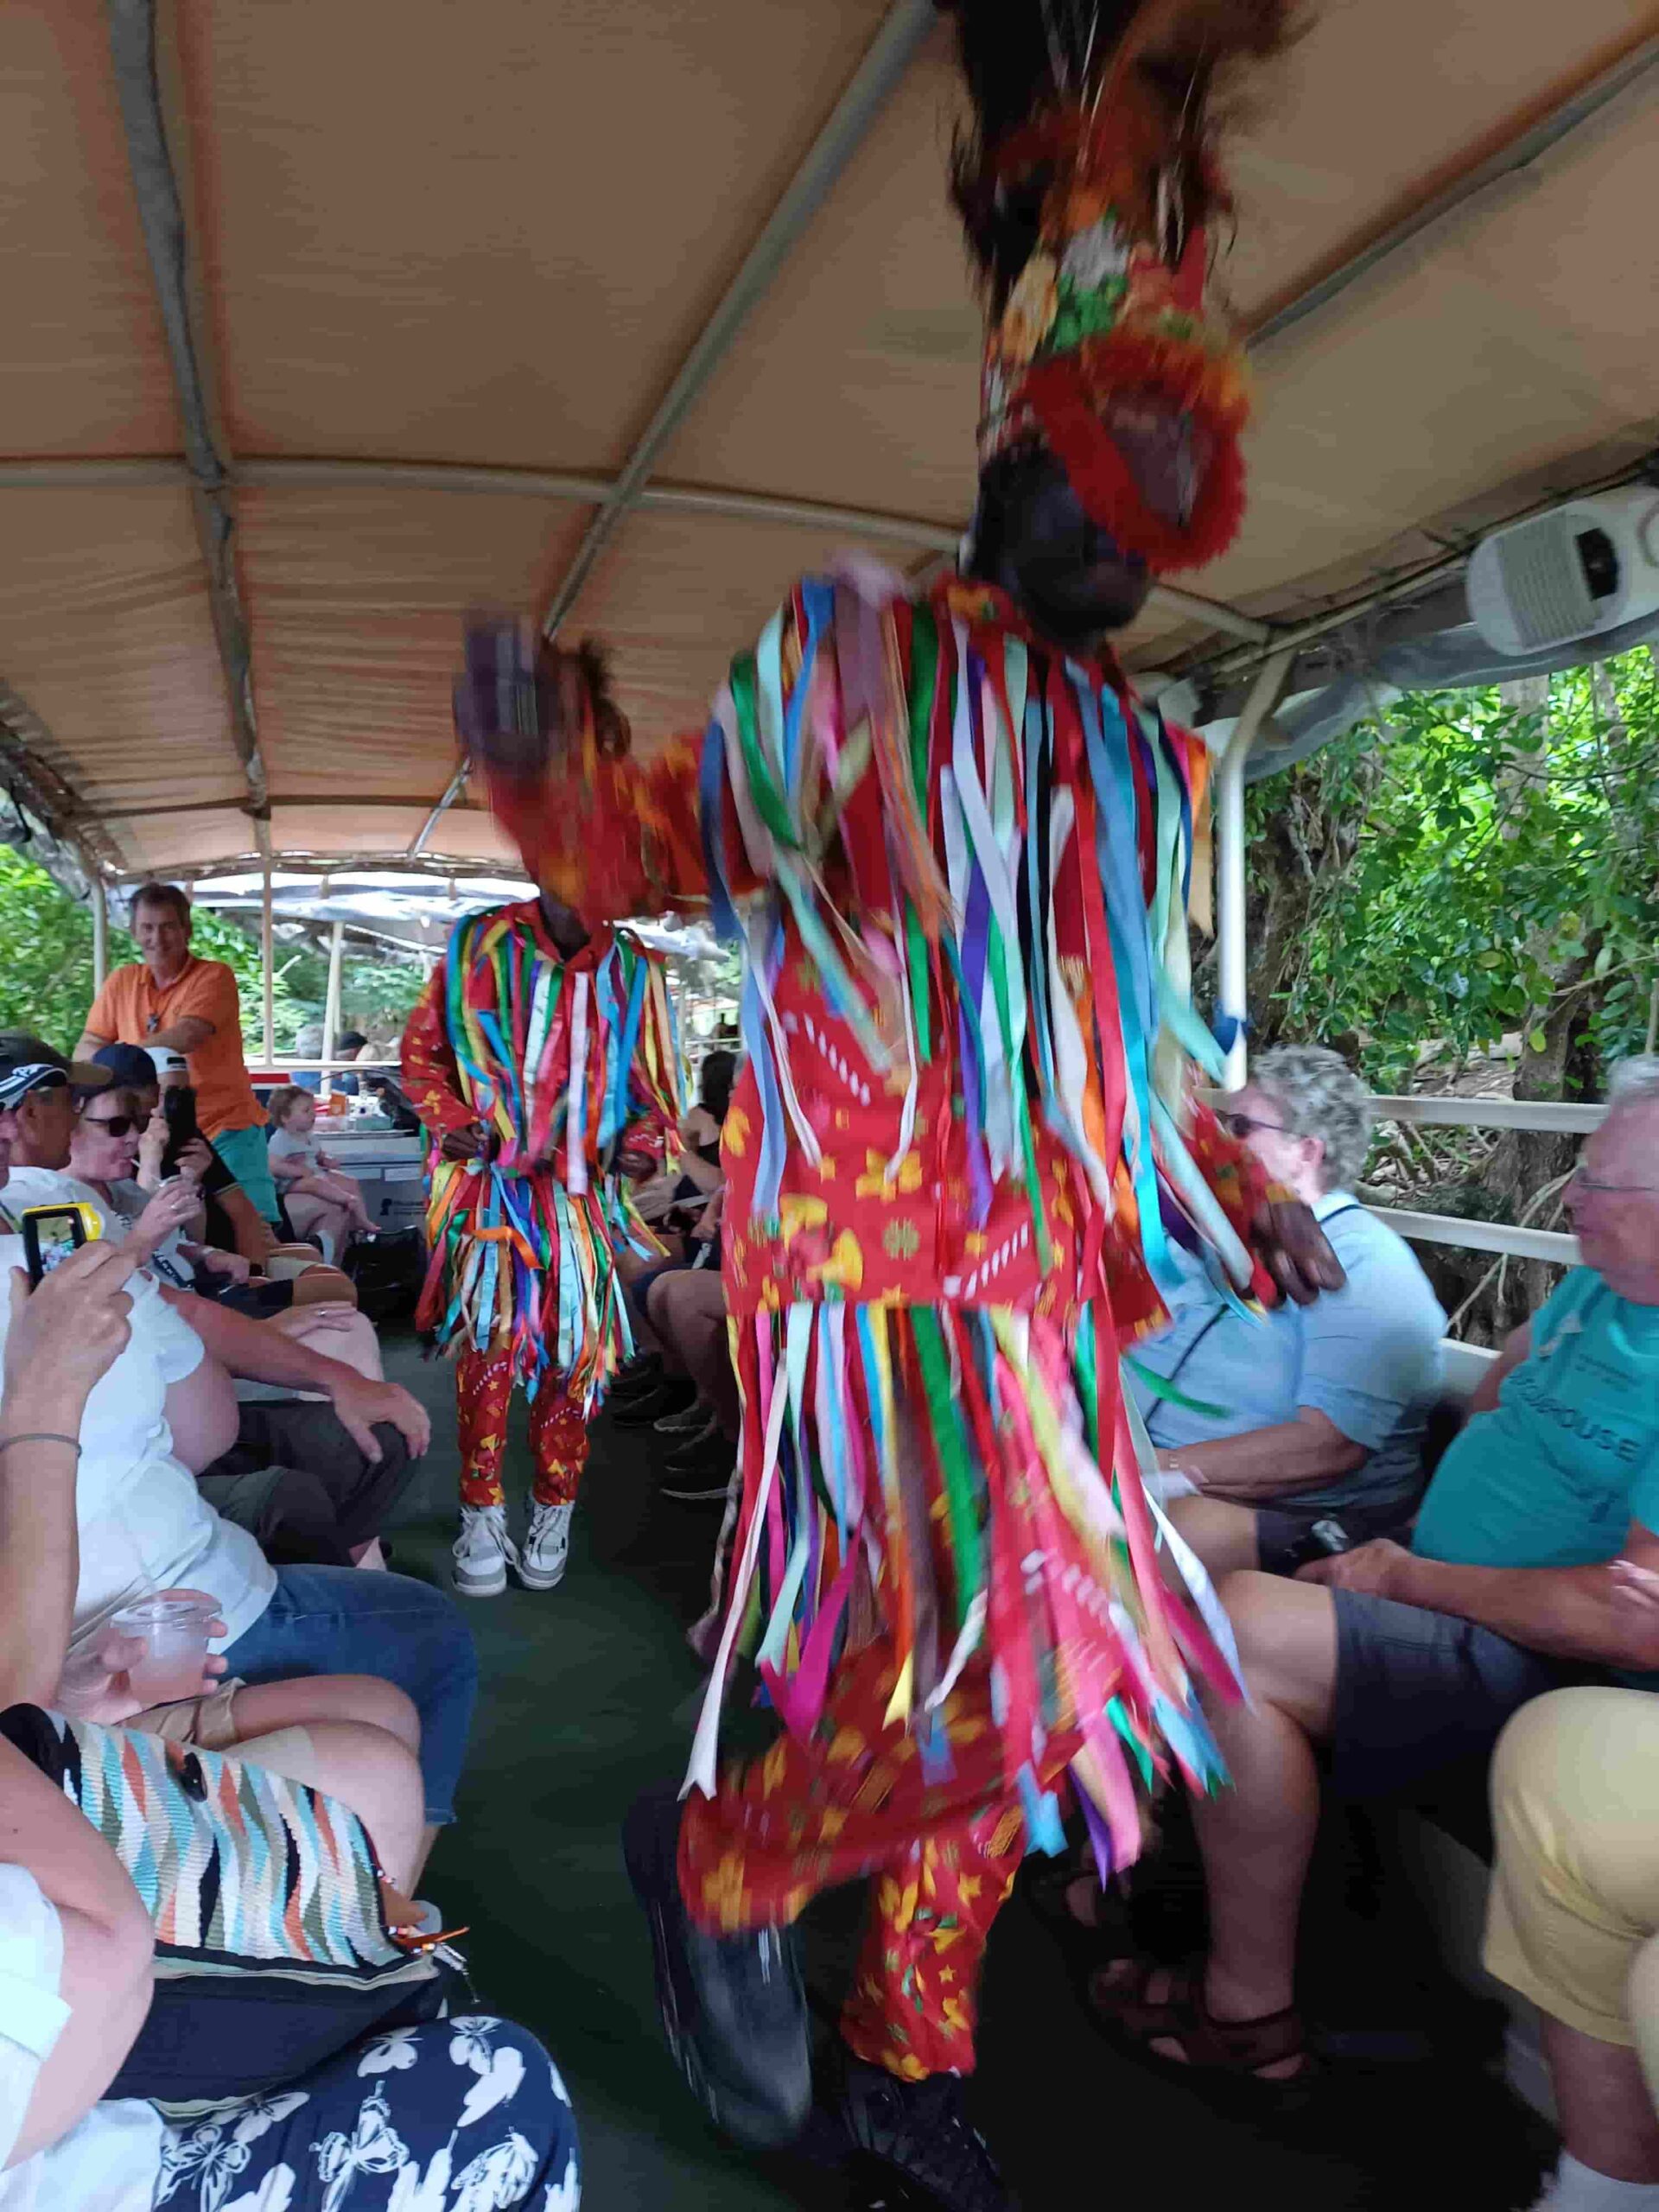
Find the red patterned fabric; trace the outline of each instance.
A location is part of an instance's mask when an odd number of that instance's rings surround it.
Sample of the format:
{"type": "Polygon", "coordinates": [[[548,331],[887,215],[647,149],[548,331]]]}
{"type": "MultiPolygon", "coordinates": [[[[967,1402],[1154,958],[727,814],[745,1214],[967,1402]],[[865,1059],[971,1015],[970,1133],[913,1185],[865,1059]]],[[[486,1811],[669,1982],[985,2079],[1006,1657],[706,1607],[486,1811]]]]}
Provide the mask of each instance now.
{"type": "MultiPolygon", "coordinates": [[[[465,1507],[493,1507],[505,1503],[501,1475],[514,1377],[510,1352],[463,1352],[455,1362],[458,1439],[461,1462],[461,1496],[465,1507]]],[[[530,1443],[535,1471],[532,1496],[537,1503],[553,1505],[575,1503],[588,1450],[588,1430],[580,1408],[550,1382],[536,1395],[529,1413],[530,1443]]]]}
{"type": "MultiPolygon", "coordinates": [[[[715,1933],[791,1922],[820,1890],[873,1876],[873,1917],[842,2021],[842,2036],[857,2056],[907,2079],[973,2069],[976,1987],[986,1940],[1027,1847],[1021,1802],[1005,1786],[986,1664],[971,1665],[941,1709],[943,1744],[936,1755],[912,1730],[882,1724],[896,1680],[893,1646],[884,1639],[843,1662],[810,1743],[784,1733],[762,1758],[728,1768],[714,1798],[693,1796],[686,1804],[680,1845],[681,1887],[695,1919],[715,1933]]],[[[1040,1785],[1052,1786],[1076,1751],[1077,1738],[1065,1733],[1052,1739],[1040,1785]]]]}

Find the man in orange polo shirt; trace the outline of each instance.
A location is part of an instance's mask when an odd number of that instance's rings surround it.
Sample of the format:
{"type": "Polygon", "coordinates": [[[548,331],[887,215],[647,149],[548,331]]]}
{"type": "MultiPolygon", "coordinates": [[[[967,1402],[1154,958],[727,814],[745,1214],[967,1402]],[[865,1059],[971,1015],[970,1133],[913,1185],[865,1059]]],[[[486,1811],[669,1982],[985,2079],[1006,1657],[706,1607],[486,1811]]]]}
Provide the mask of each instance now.
{"type": "Polygon", "coordinates": [[[266,1153],[264,1114],[254,1093],[243,1056],[238,987],[232,969],[224,963],[199,958],[191,952],[192,916],[189,898],[177,887],[151,881],[140,887],[132,902],[132,928],[143,960],[118,967],[109,976],[91,1009],[77,1054],[87,1057],[111,1042],[172,1050],[186,1057],[200,1129],[257,1209],[269,1222],[280,1222],[279,1206],[266,1153]]]}

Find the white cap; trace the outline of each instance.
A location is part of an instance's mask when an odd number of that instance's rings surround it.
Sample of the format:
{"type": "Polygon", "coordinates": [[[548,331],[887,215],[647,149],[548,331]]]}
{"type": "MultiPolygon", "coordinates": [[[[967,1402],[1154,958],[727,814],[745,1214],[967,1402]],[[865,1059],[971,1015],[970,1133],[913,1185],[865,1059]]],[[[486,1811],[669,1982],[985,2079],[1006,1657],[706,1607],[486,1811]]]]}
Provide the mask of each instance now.
{"type": "Polygon", "coordinates": [[[174,1049],[156,1046],[144,1048],[156,1071],[158,1079],[180,1071],[188,1071],[188,1063],[185,1056],[174,1049]]]}

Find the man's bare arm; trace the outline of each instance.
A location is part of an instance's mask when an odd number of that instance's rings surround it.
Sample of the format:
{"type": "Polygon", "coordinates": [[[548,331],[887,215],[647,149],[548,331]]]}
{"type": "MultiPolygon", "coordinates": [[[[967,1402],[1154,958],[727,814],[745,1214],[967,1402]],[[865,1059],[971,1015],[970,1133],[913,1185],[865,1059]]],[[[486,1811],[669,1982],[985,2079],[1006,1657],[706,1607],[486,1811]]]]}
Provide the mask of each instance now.
{"type": "Polygon", "coordinates": [[[89,1029],[83,1032],[73,1052],[71,1058],[82,1060],[90,1059],[100,1050],[117,1040],[99,1034],[89,1029]]]}
{"type": "Polygon", "coordinates": [[[1568,1568],[1503,1568],[1465,1567],[1421,1558],[1384,1539],[1300,1570],[1299,1579],[1376,1594],[1479,1624],[1528,1649],[1554,1656],[1638,1672],[1659,1670],[1659,1537],[1633,1520],[1621,1553],[1605,1562],[1568,1568]]]}
{"type": "Polygon", "coordinates": [[[1369,1456],[1366,1447],[1350,1440],[1322,1411],[1301,1407],[1291,1421],[1202,1443],[1161,1449],[1157,1454],[1160,1465],[1166,1471],[1178,1470],[1192,1477],[1205,1495],[1246,1504],[1315,1489],[1357,1470],[1369,1456]]]}
{"type": "Polygon", "coordinates": [[[173,1050],[187,1055],[198,1050],[216,1033],[216,1024],[198,1016],[184,1016],[165,1028],[150,1033],[143,1041],[145,1046],[173,1050]]]}
{"type": "Polygon", "coordinates": [[[162,1285],[160,1295],[189,1323],[208,1351],[232,1376],[327,1395],[340,1418],[372,1463],[378,1463],[382,1452],[372,1433],[374,1422],[389,1422],[401,1431],[416,1457],[426,1451],[430,1440],[430,1421],[417,1401],[398,1385],[367,1378],[347,1364],[327,1357],[270,1325],[213,1300],[162,1285]]]}

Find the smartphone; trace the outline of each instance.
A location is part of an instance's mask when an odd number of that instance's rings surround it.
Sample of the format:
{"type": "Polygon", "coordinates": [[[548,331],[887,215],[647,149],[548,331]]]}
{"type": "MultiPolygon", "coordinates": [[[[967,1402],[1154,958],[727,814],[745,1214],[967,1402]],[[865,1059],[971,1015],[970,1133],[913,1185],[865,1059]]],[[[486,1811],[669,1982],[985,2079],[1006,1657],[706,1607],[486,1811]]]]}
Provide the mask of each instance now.
{"type": "Polygon", "coordinates": [[[164,1090],[162,1094],[162,1109],[168,1130],[168,1141],[162,1158],[162,1171],[164,1177],[170,1176],[176,1169],[180,1153],[199,1135],[196,1106],[196,1094],[193,1086],[184,1085],[164,1090]]]}
{"type": "Polygon", "coordinates": [[[35,1287],[73,1250],[102,1236],[102,1222],[95,1208],[85,1203],[73,1203],[27,1208],[21,1219],[30,1287],[35,1287]]]}

